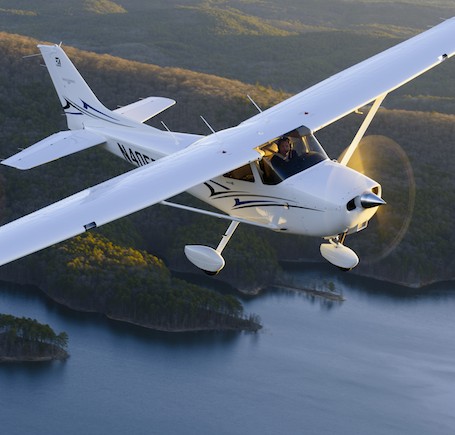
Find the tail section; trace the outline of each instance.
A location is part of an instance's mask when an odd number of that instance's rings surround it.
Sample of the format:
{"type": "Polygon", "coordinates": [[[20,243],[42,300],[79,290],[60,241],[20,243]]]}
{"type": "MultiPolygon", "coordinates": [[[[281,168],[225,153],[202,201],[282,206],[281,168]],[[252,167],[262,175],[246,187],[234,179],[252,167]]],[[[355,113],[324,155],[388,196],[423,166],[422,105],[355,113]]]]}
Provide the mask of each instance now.
{"type": "MultiPolygon", "coordinates": [[[[112,111],[108,109],[99,101],[60,46],[56,45],[38,45],[56,90],[66,116],[68,127],[71,131],[65,131],[54,134],[42,140],[1,162],[1,164],[21,169],[29,169],[60,158],[107,142],[107,138],[102,131],[112,131],[108,127],[128,127],[128,133],[134,128],[138,128],[146,120],[160,113],[175,104],[174,100],[161,97],[150,97],[112,111]],[[96,129],[101,126],[105,129],[96,129]]],[[[157,136],[158,132],[168,138],[168,134],[149,126],[147,126],[157,136]]],[[[195,141],[195,137],[191,136],[188,140],[195,141]]]]}
{"type": "Polygon", "coordinates": [[[126,120],[108,109],[99,101],[60,46],[56,45],[38,45],[58,95],[67,119],[68,128],[72,130],[77,129],[82,129],[87,126],[96,126],[105,125],[106,121],[110,123],[124,125],[126,120]]]}

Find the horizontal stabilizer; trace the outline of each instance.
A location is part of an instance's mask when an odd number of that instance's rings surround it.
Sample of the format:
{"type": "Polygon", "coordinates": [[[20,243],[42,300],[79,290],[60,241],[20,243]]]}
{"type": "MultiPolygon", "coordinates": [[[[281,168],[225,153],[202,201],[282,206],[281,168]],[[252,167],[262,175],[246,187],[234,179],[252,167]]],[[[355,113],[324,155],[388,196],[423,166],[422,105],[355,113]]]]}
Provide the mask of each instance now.
{"type": "Polygon", "coordinates": [[[122,115],[134,121],[142,123],[155,116],[177,103],[173,100],[168,98],[158,97],[149,97],[147,98],[117,109],[114,112],[122,115]]]}
{"type": "Polygon", "coordinates": [[[75,130],[73,131],[64,131],[56,133],[42,140],[20,152],[2,161],[2,164],[23,170],[35,167],[100,144],[105,143],[105,138],[85,130],[75,130]]]}

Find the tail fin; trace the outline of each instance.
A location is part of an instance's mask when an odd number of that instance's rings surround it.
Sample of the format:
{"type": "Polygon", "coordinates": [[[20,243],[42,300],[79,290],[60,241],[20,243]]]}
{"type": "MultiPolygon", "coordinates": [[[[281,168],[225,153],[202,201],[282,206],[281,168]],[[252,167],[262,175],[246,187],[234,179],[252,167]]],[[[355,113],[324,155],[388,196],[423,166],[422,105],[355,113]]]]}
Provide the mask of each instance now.
{"type": "Polygon", "coordinates": [[[123,123],[115,114],[108,109],[99,101],[60,46],[56,45],[38,45],[58,95],[67,119],[68,128],[72,130],[77,129],[81,129],[88,125],[93,126],[97,126],[105,121],[112,122],[116,124],[123,123]]]}

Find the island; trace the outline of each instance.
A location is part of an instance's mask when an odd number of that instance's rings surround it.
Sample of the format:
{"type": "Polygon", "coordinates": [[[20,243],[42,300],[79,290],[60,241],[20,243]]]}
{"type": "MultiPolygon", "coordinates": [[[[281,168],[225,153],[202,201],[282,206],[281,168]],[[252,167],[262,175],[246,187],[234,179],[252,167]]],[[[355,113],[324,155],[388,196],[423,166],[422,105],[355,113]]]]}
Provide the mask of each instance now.
{"type": "Polygon", "coordinates": [[[40,324],[37,320],[23,317],[21,318],[6,314],[0,314],[0,362],[48,361],[57,360],[65,360],[69,355],[67,351],[68,340],[68,336],[66,332],[61,332],[58,336],[48,324],[40,324]]]}

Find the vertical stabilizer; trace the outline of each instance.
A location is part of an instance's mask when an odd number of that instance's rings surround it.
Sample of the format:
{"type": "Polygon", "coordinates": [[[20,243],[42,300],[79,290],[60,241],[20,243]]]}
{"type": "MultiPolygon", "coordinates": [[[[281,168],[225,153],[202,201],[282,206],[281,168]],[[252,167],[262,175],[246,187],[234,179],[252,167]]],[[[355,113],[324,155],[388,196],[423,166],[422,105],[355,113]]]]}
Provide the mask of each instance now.
{"type": "Polygon", "coordinates": [[[87,126],[96,126],[104,124],[107,122],[118,124],[123,123],[121,117],[115,114],[108,109],[99,101],[60,46],[56,45],[38,45],[58,95],[67,119],[68,129],[81,129],[87,126]]]}

